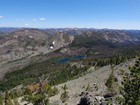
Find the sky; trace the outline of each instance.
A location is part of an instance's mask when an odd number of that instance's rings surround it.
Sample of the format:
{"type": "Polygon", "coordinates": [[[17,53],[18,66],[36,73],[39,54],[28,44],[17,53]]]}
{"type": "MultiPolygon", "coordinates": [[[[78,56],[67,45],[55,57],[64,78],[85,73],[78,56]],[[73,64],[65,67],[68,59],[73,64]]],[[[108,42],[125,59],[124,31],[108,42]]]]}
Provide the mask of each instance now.
{"type": "Polygon", "coordinates": [[[75,28],[73,27],[82,28],[95,28],[100,29],[104,28],[115,29],[140,29],[140,0],[0,0],[0,27],[22,27],[43,28],[75,28]]]}

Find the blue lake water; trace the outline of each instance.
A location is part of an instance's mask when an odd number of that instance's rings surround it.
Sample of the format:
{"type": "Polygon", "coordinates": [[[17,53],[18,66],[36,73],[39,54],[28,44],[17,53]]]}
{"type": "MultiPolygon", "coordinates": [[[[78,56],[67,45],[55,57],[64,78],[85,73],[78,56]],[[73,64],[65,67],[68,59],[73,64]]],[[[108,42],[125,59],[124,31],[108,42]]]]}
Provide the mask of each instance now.
{"type": "Polygon", "coordinates": [[[74,60],[78,60],[86,58],[86,56],[74,56],[72,57],[67,58],[63,58],[57,61],[60,63],[67,63],[74,60]]]}

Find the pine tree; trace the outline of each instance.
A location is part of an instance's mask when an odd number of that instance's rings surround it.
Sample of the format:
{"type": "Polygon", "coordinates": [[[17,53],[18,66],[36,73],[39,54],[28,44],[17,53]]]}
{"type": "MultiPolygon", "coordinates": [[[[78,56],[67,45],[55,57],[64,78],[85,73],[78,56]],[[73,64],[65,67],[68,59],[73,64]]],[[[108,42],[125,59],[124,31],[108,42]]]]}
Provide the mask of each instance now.
{"type": "Polygon", "coordinates": [[[111,93],[116,94],[116,90],[115,90],[117,87],[116,79],[114,73],[114,67],[112,65],[111,69],[112,67],[112,71],[110,75],[105,84],[108,88],[108,89],[111,93]]]}
{"type": "Polygon", "coordinates": [[[62,93],[60,98],[63,103],[66,101],[67,101],[68,97],[69,98],[67,89],[68,89],[66,85],[66,83],[63,88],[62,86],[63,92],[64,93],[62,93]]]}
{"type": "Polygon", "coordinates": [[[135,66],[130,69],[130,74],[128,74],[124,77],[123,90],[124,94],[123,92],[124,101],[125,100],[123,104],[126,105],[140,105],[140,58],[138,58],[138,62],[137,60],[135,66]]]}

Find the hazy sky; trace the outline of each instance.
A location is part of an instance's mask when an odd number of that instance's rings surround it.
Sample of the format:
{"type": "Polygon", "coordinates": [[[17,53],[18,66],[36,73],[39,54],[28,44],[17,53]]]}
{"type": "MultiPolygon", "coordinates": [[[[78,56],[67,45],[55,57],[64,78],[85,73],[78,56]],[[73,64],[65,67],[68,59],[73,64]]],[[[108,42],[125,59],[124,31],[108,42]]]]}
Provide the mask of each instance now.
{"type": "Polygon", "coordinates": [[[94,28],[110,28],[115,29],[113,28],[120,29],[140,29],[140,0],[0,0],[0,27],[28,27],[49,28],[65,27],[94,28]]]}

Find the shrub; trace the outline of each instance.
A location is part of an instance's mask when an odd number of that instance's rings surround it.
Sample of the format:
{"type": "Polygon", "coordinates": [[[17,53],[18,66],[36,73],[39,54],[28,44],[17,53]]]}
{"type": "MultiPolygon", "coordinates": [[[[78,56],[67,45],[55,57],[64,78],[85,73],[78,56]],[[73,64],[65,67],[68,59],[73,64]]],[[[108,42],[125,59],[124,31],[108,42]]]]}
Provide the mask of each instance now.
{"type": "Polygon", "coordinates": [[[58,88],[54,87],[52,88],[48,83],[45,87],[45,91],[49,97],[53,96],[59,93],[59,92],[58,88]]]}
{"type": "Polygon", "coordinates": [[[0,105],[3,105],[4,99],[4,97],[2,96],[0,96],[0,105]]]}
{"type": "Polygon", "coordinates": [[[9,92],[7,90],[5,93],[5,105],[13,105],[13,104],[9,95],[9,92]]]}
{"type": "Polygon", "coordinates": [[[86,91],[90,91],[88,92],[92,91],[92,87],[88,84],[87,89],[86,87],[86,91]]]}
{"type": "Polygon", "coordinates": [[[13,101],[15,105],[20,105],[16,97],[13,101]]]}

